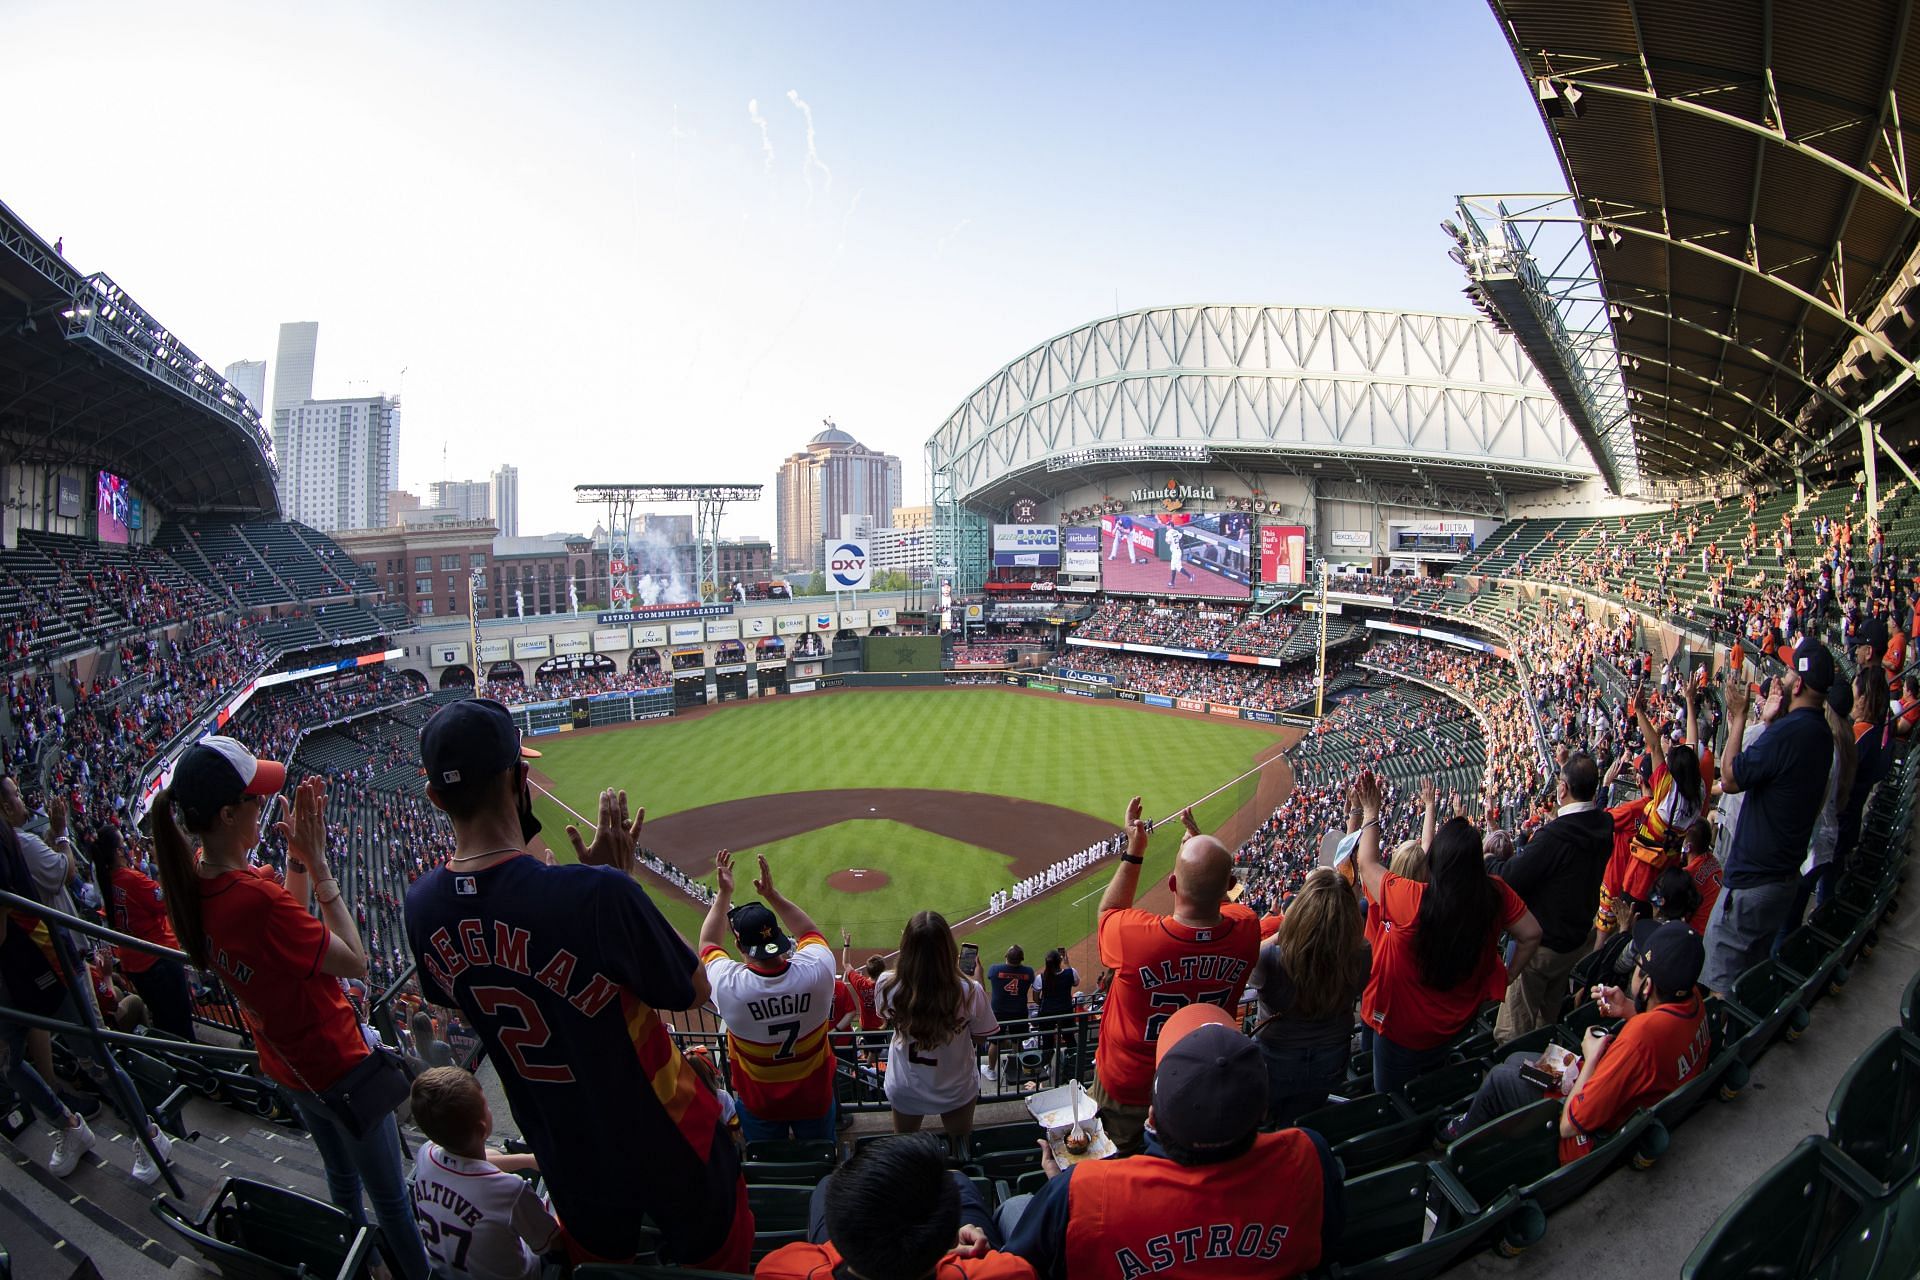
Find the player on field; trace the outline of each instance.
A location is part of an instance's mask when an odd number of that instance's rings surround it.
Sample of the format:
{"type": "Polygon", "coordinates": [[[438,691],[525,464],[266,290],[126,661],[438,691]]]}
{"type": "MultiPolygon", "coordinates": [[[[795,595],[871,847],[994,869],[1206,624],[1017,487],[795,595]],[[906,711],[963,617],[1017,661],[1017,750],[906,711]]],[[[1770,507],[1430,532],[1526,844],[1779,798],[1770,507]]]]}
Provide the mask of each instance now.
{"type": "Polygon", "coordinates": [[[1172,589],[1178,576],[1184,573],[1189,582],[1197,581],[1194,573],[1183,565],[1183,542],[1186,536],[1178,526],[1172,526],[1167,529],[1166,537],[1169,551],[1170,573],[1168,587],[1172,589]]]}
{"type": "Polygon", "coordinates": [[[1142,1149],[1153,1080],[1155,1043],[1167,1017],[1189,1003],[1208,1003],[1235,1010],[1259,954],[1258,920],[1250,908],[1226,900],[1235,883],[1231,853],[1214,837],[1198,834],[1188,813],[1181,816],[1189,831],[1168,882],[1176,900],[1173,914],[1163,915],[1133,907],[1149,835],[1137,795],[1129,803],[1126,814],[1127,847],[1099,904],[1098,942],[1102,964],[1112,971],[1098,1039],[1094,1095],[1105,1131],[1123,1153],[1142,1149]]]}
{"type": "Polygon", "coordinates": [[[719,1098],[683,1060],[658,1011],[699,1008],[711,995],[705,972],[632,875],[640,817],[628,822],[625,793],[604,791],[592,847],[567,828],[581,866],[550,865],[525,853],[525,843],[538,831],[517,728],[505,706],[473,698],[444,705],[420,731],[429,800],[452,819],[456,849],[446,863],[421,877],[407,894],[404,923],[426,999],[459,1008],[495,1065],[515,1119],[537,1157],[573,1258],[629,1261],[639,1249],[643,1216],[658,1227],[662,1251],[678,1264],[741,1272],[750,1264],[753,1226],[736,1148],[723,1122],[719,1098]]]}
{"type": "Polygon", "coordinates": [[[764,855],[753,887],[766,901],[732,905],[735,874],[730,851],[720,850],[716,867],[717,894],[700,929],[700,955],[712,988],[714,1003],[728,1031],[728,1053],[743,1135],[748,1142],[794,1139],[831,1140],[835,1137],[835,1061],[827,1035],[833,1016],[835,974],[834,955],[810,916],[778,892],[764,855]],[[730,927],[745,963],[728,958],[722,941],[730,927]]]}
{"type": "Polygon", "coordinates": [[[1113,539],[1107,558],[1111,561],[1117,557],[1123,545],[1126,550],[1129,564],[1137,564],[1132,536],[1133,518],[1123,514],[1114,517],[1111,523],[1113,539]]]}

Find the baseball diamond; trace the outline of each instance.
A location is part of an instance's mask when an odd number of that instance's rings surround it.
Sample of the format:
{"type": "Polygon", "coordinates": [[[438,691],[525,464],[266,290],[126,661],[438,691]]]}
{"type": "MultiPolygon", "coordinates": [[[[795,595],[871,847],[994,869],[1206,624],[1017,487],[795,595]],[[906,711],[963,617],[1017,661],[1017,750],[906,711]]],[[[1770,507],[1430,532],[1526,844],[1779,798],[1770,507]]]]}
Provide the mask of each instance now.
{"type": "MultiPolygon", "coordinates": [[[[987,686],[979,689],[848,691],[734,706],[628,727],[541,738],[536,805],[557,856],[572,858],[562,827],[591,812],[599,787],[620,786],[649,811],[641,842],[652,853],[708,886],[717,849],[767,855],[784,891],[805,903],[825,930],[849,929],[856,951],[892,950],[904,916],[923,906],[939,910],[985,947],[1003,946],[1002,935],[1073,944],[1092,933],[1094,900],[1085,896],[1112,867],[1104,860],[1047,893],[986,918],[989,895],[1113,834],[1129,795],[1142,794],[1148,812],[1163,819],[1231,782],[1196,812],[1202,824],[1237,842],[1251,828],[1256,797],[1270,808],[1286,793],[1288,765],[1248,773],[1289,745],[1298,731],[987,686]],[[848,870],[857,867],[884,883],[855,883],[848,870]]],[[[673,923],[694,935],[705,908],[662,879],[648,884],[673,923]]],[[[1163,875],[1175,846],[1173,823],[1155,835],[1148,870],[1163,875]]]]}

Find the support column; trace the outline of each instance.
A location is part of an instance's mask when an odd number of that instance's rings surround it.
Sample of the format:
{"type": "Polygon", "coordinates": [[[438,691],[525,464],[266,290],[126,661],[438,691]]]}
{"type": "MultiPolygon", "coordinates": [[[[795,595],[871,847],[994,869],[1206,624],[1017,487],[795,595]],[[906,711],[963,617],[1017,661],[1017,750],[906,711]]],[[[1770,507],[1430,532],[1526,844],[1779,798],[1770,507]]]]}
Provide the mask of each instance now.
{"type": "Polygon", "coordinates": [[[1859,421],[1861,440],[1862,457],[1865,479],[1866,514],[1871,525],[1877,525],[1879,508],[1878,500],[1876,455],[1877,451],[1877,435],[1871,421],[1863,416],[1859,421]]]}

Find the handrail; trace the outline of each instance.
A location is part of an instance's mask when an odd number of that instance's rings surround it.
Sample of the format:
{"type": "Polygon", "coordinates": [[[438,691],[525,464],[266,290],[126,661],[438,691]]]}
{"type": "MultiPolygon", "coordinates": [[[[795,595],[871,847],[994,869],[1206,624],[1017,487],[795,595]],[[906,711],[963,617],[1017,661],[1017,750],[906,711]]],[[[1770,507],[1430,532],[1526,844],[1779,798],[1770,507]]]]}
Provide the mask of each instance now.
{"type": "Polygon", "coordinates": [[[161,1052],[172,1055],[230,1058],[250,1062],[257,1059],[257,1051],[243,1048],[205,1044],[198,1042],[148,1036],[101,1029],[93,1031],[82,1025],[0,1006],[0,1021],[14,1022],[55,1033],[73,1033],[115,1044],[141,1049],[150,1053],[161,1052]]]}
{"type": "Polygon", "coordinates": [[[123,933],[47,905],[38,899],[0,890],[0,903],[15,906],[34,915],[96,938],[111,942],[115,945],[157,956],[186,962],[190,959],[185,952],[123,933]]]}

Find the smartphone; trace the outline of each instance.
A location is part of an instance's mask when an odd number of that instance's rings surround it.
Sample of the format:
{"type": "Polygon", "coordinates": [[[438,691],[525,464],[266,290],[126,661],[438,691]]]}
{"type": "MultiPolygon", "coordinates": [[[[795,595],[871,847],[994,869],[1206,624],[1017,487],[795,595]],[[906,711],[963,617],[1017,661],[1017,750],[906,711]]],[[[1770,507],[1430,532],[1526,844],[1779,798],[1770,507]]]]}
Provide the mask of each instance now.
{"type": "Polygon", "coordinates": [[[969,942],[961,944],[960,953],[960,966],[964,974],[970,977],[976,973],[978,966],[978,944],[969,942]]]}

